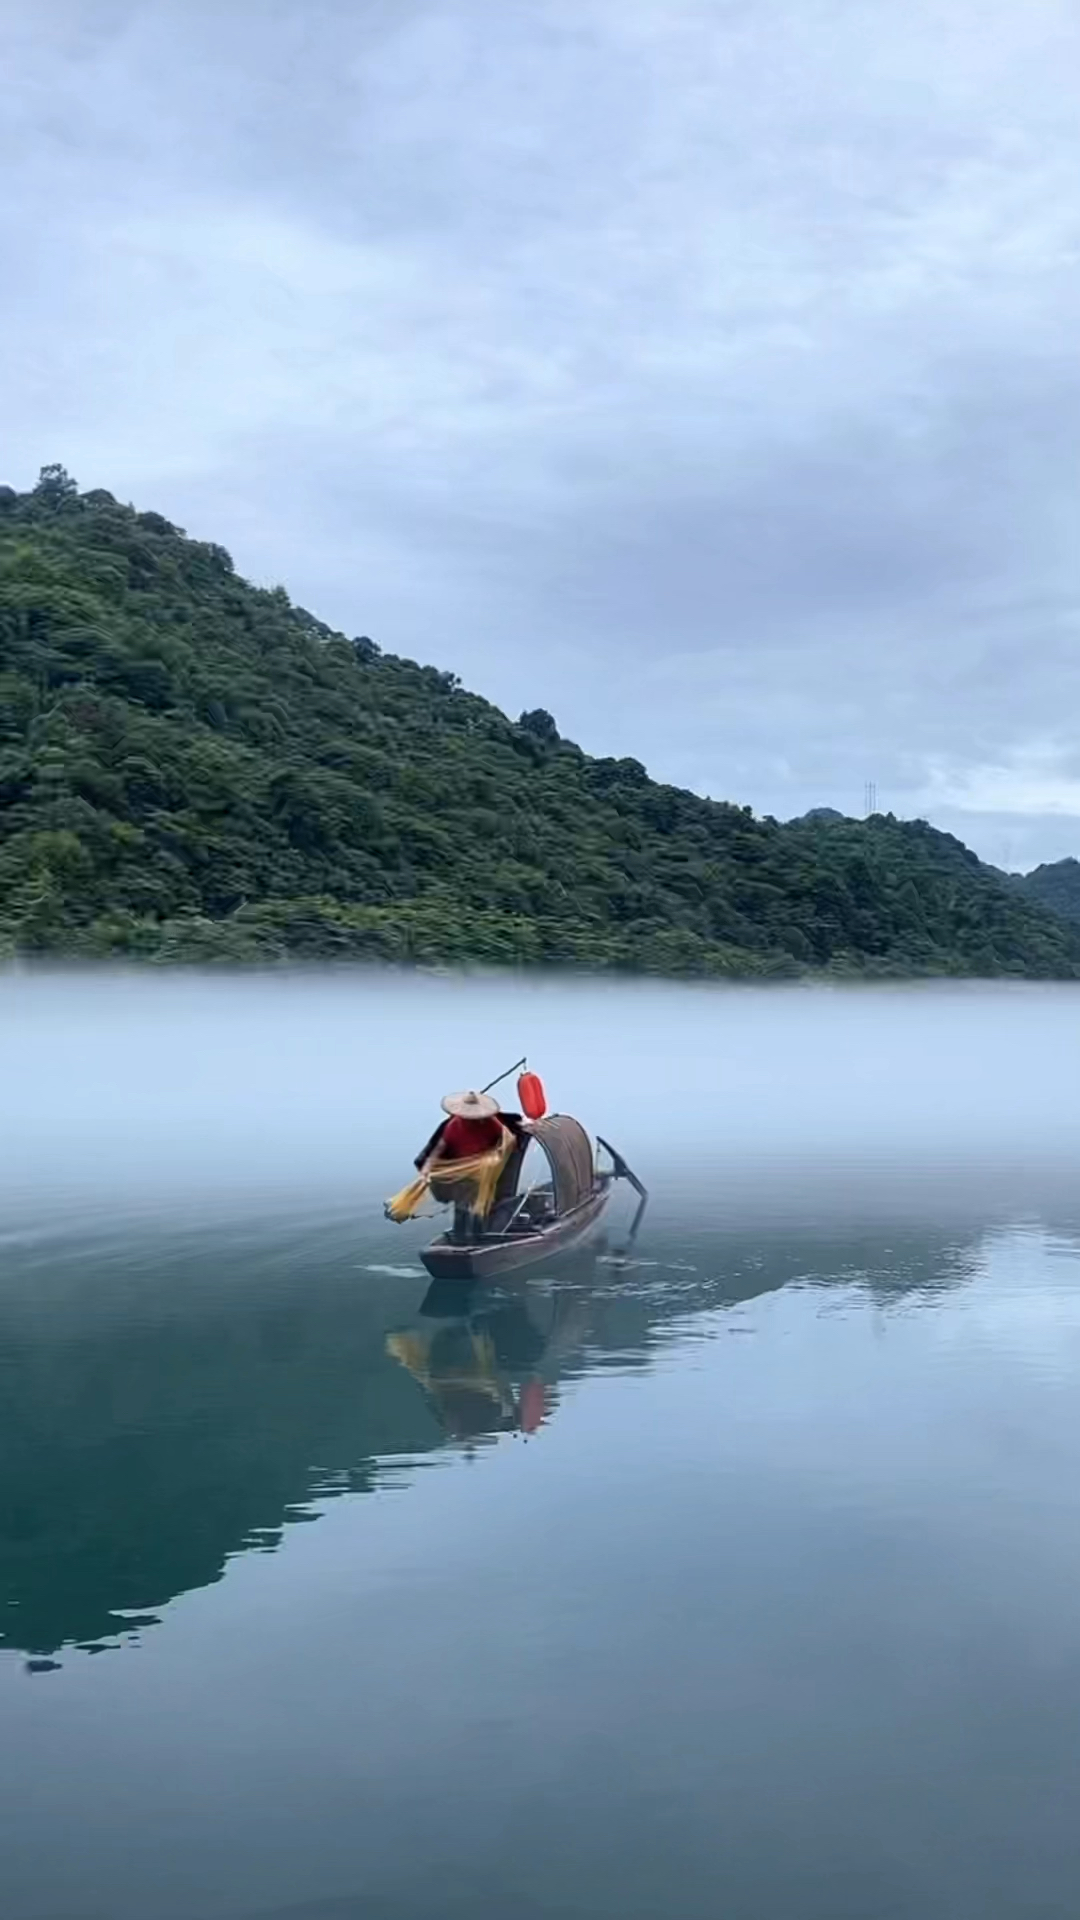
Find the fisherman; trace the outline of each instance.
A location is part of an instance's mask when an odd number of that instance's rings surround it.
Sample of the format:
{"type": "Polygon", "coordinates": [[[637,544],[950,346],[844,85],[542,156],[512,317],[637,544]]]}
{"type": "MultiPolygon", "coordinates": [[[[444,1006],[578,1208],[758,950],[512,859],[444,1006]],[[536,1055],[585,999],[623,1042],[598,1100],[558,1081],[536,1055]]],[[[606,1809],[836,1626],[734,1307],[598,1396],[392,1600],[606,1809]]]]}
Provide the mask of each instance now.
{"type": "MultiPolygon", "coordinates": [[[[497,1151],[504,1143],[506,1133],[511,1133],[516,1144],[521,1142],[521,1120],[519,1115],[501,1113],[497,1101],[487,1093],[468,1092],[447,1094],[440,1103],[447,1118],[440,1125],[415,1160],[418,1171],[434,1175],[433,1192],[438,1199],[438,1170],[440,1166],[497,1151]]],[[[480,1238],[483,1230],[482,1219],[474,1209],[475,1190],[456,1181],[452,1187],[447,1183],[446,1197],[454,1199],[455,1208],[452,1236],[455,1241],[466,1242],[480,1238]]]]}
{"type": "Polygon", "coordinates": [[[415,1165],[421,1170],[438,1162],[460,1160],[495,1150],[501,1145],[503,1130],[497,1101],[488,1094],[470,1092],[447,1094],[441,1102],[442,1109],[449,1117],[443,1121],[416,1159],[415,1165]]]}

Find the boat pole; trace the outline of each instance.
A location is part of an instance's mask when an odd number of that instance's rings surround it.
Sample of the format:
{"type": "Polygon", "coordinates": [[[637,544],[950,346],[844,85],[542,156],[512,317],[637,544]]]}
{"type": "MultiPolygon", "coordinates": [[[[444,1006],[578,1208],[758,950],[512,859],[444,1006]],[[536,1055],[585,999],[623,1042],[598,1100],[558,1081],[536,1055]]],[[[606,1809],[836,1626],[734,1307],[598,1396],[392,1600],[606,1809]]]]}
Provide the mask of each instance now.
{"type": "Polygon", "coordinates": [[[481,1089],[480,1093],[487,1093],[520,1069],[524,1069],[527,1065],[527,1057],[523,1057],[481,1089]]]}

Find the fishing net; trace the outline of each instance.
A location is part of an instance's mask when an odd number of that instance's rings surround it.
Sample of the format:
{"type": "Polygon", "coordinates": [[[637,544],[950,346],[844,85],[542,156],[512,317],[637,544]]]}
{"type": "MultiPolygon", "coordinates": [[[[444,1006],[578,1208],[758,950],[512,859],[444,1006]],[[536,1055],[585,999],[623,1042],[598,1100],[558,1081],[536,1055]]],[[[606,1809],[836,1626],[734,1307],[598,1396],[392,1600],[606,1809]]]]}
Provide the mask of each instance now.
{"type": "Polygon", "coordinates": [[[501,1145],[487,1153],[453,1161],[439,1162],[421,1172],[416,1180],[385,1202],[385,1216],[398,1224],[415,1216],[428,1194],[441,1203],[454,1202],[485,1218],[492,1206],[501,1173],[514,1146],[513,1135],[504,1128],[501,1145]]]}

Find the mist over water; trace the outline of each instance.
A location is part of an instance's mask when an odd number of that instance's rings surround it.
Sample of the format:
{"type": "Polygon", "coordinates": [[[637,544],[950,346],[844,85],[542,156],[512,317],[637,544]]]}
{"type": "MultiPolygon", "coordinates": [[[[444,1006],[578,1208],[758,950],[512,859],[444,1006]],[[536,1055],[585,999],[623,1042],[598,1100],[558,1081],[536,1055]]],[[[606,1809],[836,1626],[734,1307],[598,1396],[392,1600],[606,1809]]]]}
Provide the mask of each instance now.
{"type": "Polygon", "coordinates": [[[723,1210],[805,1208],[809,1197],[848,1212],[925,1203],[929,1187],[946,1207],[975,1183],[1007,1205],[1067,1183],[1080,1158],[1080,999],[1073,988],[1016,986],[757,990],[495,977],[463,981],[375,972],[244,976],[171,974],[9,975],[0,982],[0,1221],[48,1224],[70,1210],[215,1214],[337,1202],[361,1207],[402,1183],[448,1089],[483,1083],[524,1053],[545,1079],[552,1105],[608,1136],[662,1194],[723,1210]]]}
{"type": "Polygon", "coordinates": [[[1080,1613],[1080,1184],[1080,993],[1071,987],[735,990],[537,978],[449,979],[374,972],[267,975],[11,974],[0,978],[0,1906],[6,1920],[557,1920],[1010,1920],[1080,1912],[1080,1613]],[[650,1187],[650,1208],[630,1262],[618,1258],[632,1205],[618,1194],[595,1247],[503,1287],[431,1290],[417,1256],[438,1222],[386,1223],[381,1200],[406,1180],[445,1090],[485,1081],[526,1052],[557,1107],[615,1143],[650,1187]]]}

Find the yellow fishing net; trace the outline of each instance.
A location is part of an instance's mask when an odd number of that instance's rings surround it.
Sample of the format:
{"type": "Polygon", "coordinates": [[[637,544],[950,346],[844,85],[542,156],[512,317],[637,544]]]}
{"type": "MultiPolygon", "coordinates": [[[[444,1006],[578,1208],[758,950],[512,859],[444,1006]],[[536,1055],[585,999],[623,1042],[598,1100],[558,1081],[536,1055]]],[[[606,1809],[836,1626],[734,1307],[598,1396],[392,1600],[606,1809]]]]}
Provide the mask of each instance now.
{"type": "Polygon", "coordinates": [[[501,1172],[514,1145],[513,1136],[504,1128],[501,1146],[486,1153],[454,1161],[436,1162],[427,1168],[407,1187],[386,1201],[384,1210],[388,1219],[401,1223],[414,1217],[430,1190],[439,1201],[458,1198],[480,1216],[486,1217],[492,1205],[501,1172]],[[454,1187],[462,1188],[460,1196],[453,1194],[454,1187]],[[471,1187],[473,1191],[471,1197],[466,1190],[471,1187]]]}

